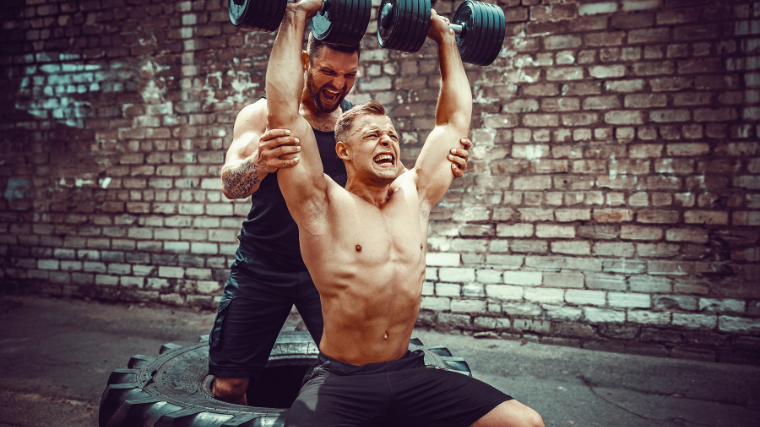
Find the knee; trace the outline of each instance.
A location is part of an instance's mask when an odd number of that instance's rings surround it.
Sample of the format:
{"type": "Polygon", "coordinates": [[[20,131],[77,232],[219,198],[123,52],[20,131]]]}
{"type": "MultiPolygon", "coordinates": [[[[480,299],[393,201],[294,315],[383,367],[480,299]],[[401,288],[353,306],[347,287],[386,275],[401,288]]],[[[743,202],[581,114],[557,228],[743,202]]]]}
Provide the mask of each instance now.
{"type": "Polygon", "coordinates": [[[527,408],[528,410],[525,416],[525,420],[524,425],[527,427],[545,427],[543,420],[540,414],[531,408],[527,408]]]}
{"type": "Polygon", "coordinates": [[[249,378],[215,378],[212,384],[212,392],[216,398],[226,402],[247,405],[246,397],[246,393],[249,381],[249,378]]]}

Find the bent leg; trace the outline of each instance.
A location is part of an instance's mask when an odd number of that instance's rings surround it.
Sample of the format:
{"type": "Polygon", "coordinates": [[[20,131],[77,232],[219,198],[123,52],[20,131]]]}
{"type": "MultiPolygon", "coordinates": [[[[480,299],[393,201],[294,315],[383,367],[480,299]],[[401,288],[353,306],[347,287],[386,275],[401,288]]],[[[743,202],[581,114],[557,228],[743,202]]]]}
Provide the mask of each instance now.
{"type": "Polygon", "coordinates": [[[216,398],[229,403],[248,406],[246,394],[249,382],[249,378],[214,378],[211,387],[211,391],[216,398]]]}
{"type": "Polygon", "coordinates": [[[502,403],[471,425],[471,427],[544,427],[543,419],[535,410],[513,399],[502,403]]]}

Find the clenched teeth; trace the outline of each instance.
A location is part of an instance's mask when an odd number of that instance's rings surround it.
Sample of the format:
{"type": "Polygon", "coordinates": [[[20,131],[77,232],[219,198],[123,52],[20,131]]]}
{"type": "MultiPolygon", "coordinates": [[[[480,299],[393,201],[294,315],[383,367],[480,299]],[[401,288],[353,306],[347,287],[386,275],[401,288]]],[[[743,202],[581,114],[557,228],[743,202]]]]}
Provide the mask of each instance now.
{"type": "Polygon", "coordinates": [[[380,154],[376,156],[375,156],[373,160],[377,163],[384,162],[382,161],[387,161],[392,162],[393,160],[393,156],[389,154],[380,154]]]}

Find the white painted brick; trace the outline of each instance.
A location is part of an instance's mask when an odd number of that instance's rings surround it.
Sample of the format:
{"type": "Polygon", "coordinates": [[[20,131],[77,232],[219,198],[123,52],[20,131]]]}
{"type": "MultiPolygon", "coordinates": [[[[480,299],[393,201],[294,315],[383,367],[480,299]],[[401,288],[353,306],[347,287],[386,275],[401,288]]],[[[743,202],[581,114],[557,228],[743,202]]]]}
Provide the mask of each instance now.
{"type": "Polygon", "coordinates": [[[99,274],[95,276],[95,281],[96,285],[99,285],[114,286],[118,285],[119,280],[118,276],[105,275],[99,274]]]}
{"type": "Polygon", "coordinates": [[[501,307],[501,303],[498,302],[488,301],[487,307],[487,311],[490,313],[501,313],[502,309],[501,307]]]}
{"type": "Polygon", "coordinates": [[[212,273],[211,269],[199,268],[186,268],[185,273],[186,277],[190,279],[203,280],[208,280],[212,278],[212,273]]]}
{"type": "Polygon", "coordinates": [[[486,311],[486,305],[485,301],[477,300],[451,300],[451,312],[468,313],[481,313],[486,311]]]}
{"type": "Polygon", "coordinates": [[[647,275],[636,275],[629,278],[630,289],[637,292],[658,293],[668,293],[672,291],[672,280],[665,277],[655,277],[647,275]]]}
{"type": "Polygon", "coordinates": [[[180,241],[163,241],[164,251],[171,253],[185,253],[189,252],[190,246],[190,242],[180,241]]]}
{"type": "Polygon", "coordinates": [[[483,283],[502,283],[502,272],[497,270],[477,270],[476,274],[477,276],[477,281],[483,283]]]}
{"type": "Polygon", "coordinates": [[[430,280],[434,281],[438,279],[437,273],[439,269],[435,268],[427,267],[426,269],[425,280],[430,280]]]}
{"type": "Polygon", "coordinates": [[[179,278],[184,278],[184,268],[180,267],[159,266],[158,273],[158,277],[179,278]]]}
{"type": "Polygon", "coordinates": [[[549,287],[578,288],[583,288],[584,284],[584,275],[579,272],[543,272],[543,285],[549,287]]]}
{"type": "Polygon", "coordinates": [[[217,281],[213,281],[199,280],[196,285],[197,289],[199,293],[204,294],[210,295],[219,292],[222,288],[221,283],[217,281]]]}
{"type": "Polygon", "coordinates": [[[420,307],[421,309],[425,309],[439,311],[450,310],[450,298],[423,297],[422,296],[420,307]]]}
{"type": "Polygon", "coordinates": [[[505,284],[519,285],[532,286],[537,286],[542,285],[543,277],[541,272],[508,271],[504,273],[504,280],[503,278],[505,284]]]}
{"type": "Polygon", "coordinates": [[[569,303],[581,305],[589,305],[604,306],[606,303],[606,295],[604,291],[583,290],[569,289],[565,292],[565,300],[569,303]]]}
{"type": "Polygon", "coordinates": [[[518,224],[497,224],[497,236],[502,237],[531,237],[534,231],[533,224],[520,223],[518,224]]]}
{"type": "Polygon", "coordinates": [[[755,334],[760,333],[760,319],[756,318],[748,318],[729,316],[719,316],[719,327],[720,331],[727,332],[748,333],[755,334]]]}
{"type": "Polygon", "coordinates": [[[593,323],[620,323],[625,322],[625,312],[621,311],[588,307],[583,308],[586,320],[593,323]]]}
{"type": "Polygon", "coordinates": [[[564,289],[548,288],[525,288],[524,294],[525,300],[546,303],[560,303],[564,301],[564,289]]]}
{"type": "Polygon", "coordinates": [[[221,216],[229,216],[233,214],[233,204],[228,203],[218,204],[206,204],[206,215],[221,216]]]}
{"type": "Polygon", "coordinates": [[[462,294],[466,297],[485,297],[484,285],[480,283],[465,283],[462,288],[462,294]]]}
{"type": "Polygon", "coordinates": [[[82,270],[82,262],[80,261],[61,261],[60,268],[63,271],[78,271],[82,270]]]}
{"type": "Polygon", "coordinates": [[[105,273],[107,270],[106,264],[101,262],[97,262],[85,261],[83,264],[83,269],[88,272],[105,273]]]}
{"type": "Polygon", "coordinates": [[[450,282],[468,282],[475,281],[475,270],[470,268],[439,268],[439,276],[440,280],[450,282]]]}
{"type": "Polygon", "coordinates": [[[736,313],[742,313],[745,311],[746,301],[735,299],[724,299],[702,298],[699,301],[699,310],[708,312],[725,313],[731,312],[736,313]]]}
{"type": "Polygon", "coordinates": [[[131,275],[131,264],[111,263],[108,266],[108,274],[127,275],[131,275]]]}
{"type": "Polygon", "coordinates": [[[170,284],[167,279],[156,278],[147,278],[146,289],[154,289],[158,290],[165,289],[170,289],[170,284]]]}
{"type": "Polygon", "coordinates": [[[643,310],[628,310],[627,318],[629,323],[630,322],[642,324],[663,326],[671,323],[671,312],[659,312],[643,310]]]}
{"type": "Polygon", "coordinates": [[[190,252],[194,254],[206,254],[215,255],[219,253],[219,248],[218,244],[214,243],[191,242],[191,248],[190,252]]]}
{"type": "Polygon", "coordinates": [[[490,298],[495,298],[505,300],[520,300],[523,298],[524,288],[519,286],[501,285],[486,285],[486,295],[490,298]]]}
{"type": "Polygon", "coordinates": [[[461,296],[461,285],[457,284],[447,283],[437,283],[435,286],[435,290],[436,296],[452,296],[457,298],[461,296]]]}
{"type": "Polygon", "coordinates": [[[649,308],[651,305],[651,298],[649,294],[626,293],[610,292],[608,295],[608,299],[610,306],[616,307],[637,308],[649,308]]]}
{"type": "Polygon", "coordinates": [[[145,279],[144,277],[124,276],[120,278],[120,283],[122,287],[138,288],[139,289],[143,288],[145,279]]]}
{"type": "Polygon", "coordinates": [[[548,317],[554,320],[573,321],[579,320],[582,315],[582,309],[580,308],[566,306],[544,305],[543,307],[548,317]]]}
{"type": "Polygon", "coordinates": [[[609,274],[586,274],[586,283],[587,287],[594,289],[626,290],[626,281],[624,276],[621,276],[609,274]]]}
{"type": "Polygon", "coordinates": [[[673,313],[672,324],[677,326],[681,326],[694,329],[712,329],[716,327],[717,323],[717,316],[713,315],[682,313],[673,313]]]}
{"type": "Polygon", "coordinates": [[[146,276],[150,275],[154,271],[156,267],[152,266],[140,265],[133,265],[133,275],[140,276],[146,276]]]}
{"type": "Polygon", "coordinates": [[[429,281],[424,281],[421,295],[426,296],[433,296],[435,292],[435,285],[434,283],[429,281]]]}
{"type": "Polygon", "coordinates": [[[37,268],[41,270],[58,270],[59,268],[59,261],[54,259],[41,259],[37,261],[37,268]]]}
{"type": "Polygon", "coordinates": [[[456,253],[426,253],[426,264],[429,266],[460,266],[460,255],[456,253]]]}
{"type": "Polygon", "coordinates": [[[618,10],[618,6],[617,2],[613,2],[604,2],[596,3],[584,4],[579,7],[579,15],[593,15],[600,14],[613,13],[618,10]]]}

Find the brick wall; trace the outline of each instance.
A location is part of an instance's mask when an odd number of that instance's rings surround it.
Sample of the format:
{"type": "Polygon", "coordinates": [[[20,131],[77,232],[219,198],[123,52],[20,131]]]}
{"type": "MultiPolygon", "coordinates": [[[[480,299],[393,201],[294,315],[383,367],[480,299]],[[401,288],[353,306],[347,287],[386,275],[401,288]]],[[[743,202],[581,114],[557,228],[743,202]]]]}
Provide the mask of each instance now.
{"type": "MultiPolygon", "coordinates": [[[[424,288],[419,324],[461,330],[478,336],[512,338],[589,348],[724,361],[757,362],[760,351],[760,190],[760,1],[626,0],[617,1],[501,0],[508,22],[504,49],[492,67],[467,67],[475,101],[471,139],[476,143],[467,176],[458,180],[431,215],[427,281],[424,288]]],[[[0,274],[3,292],[26,292],[214,307],[227,276],[240,224],[251,202],[226,200],[219,189],[219,173],[237,112],[262,94],[272,34],[239,31],[228,22],[225,1],[78,0],[5,0],[0,8],[1,125],[0,274]]],[[[350,98],[356,102],[377,99],[385,105],[402,135],[405,161],[410,166],[432,125],[439,82],[434,46],[428,43],[418,55],[382,50],[373,35],[364,38],[360,78],[350,98]]],[[[438,1],[437,11],[450,14],[457,4],[438,1]]]]}

